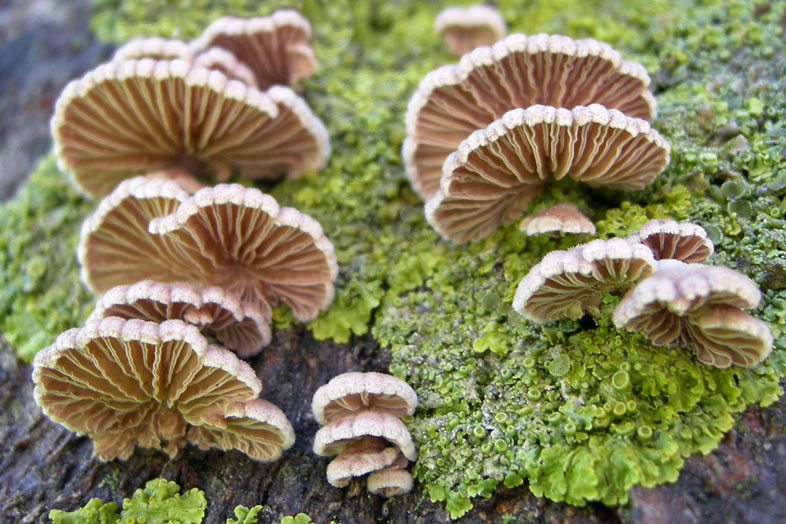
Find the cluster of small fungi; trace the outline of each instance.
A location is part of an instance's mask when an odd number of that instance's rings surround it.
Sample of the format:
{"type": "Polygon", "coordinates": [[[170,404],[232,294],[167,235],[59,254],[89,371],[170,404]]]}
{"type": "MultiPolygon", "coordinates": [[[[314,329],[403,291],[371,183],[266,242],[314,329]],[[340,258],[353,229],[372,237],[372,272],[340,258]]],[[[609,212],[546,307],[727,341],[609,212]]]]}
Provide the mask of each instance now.
{"type": "MultiPolygon", "coordinates": [[[[634,190],[647,186],[669,163],[670,145],[648,124],[655,116],[656,101],[648,89],[650,78],[641,65],[623,60],[609,45],[589,39],[575,40],[565,36],[512,34],[488,47],[479,47],[462,56],[458,64],[443,66],[425,75],[409,102],[405,120],[407,136],[401,148],[407,175],[416,193],[424,200],[427,220],[444,238],[456,242],[483,239],[502,224],[516,220],[551,178],[559,180],[567,176],[587,186],[634,190]]],[[[545,214],[561,215],[565,210],[556,209],[545,214]]]]}
{"type": "Polygon", "coordinates": [[[761,295],[756,285],[744,275],[729,268],[703,264],[715,249],[701,226],[669,220],[652,220],[627,238],[598,239],[565,251],[554,251],[546,255],[519,283],[513,302],[514,309],[533,322],[541,323],[566,318],[578,318],[585,314],[597,315],[605,293],[624,295],[612,315],[616,327],[640,332],[655,346],[691,346],[699,362],[722,368],[734,365],[753,368],[770,354],[773,339],[767,324],[741,310],[757,307],[761,295]]]}
{"type": "Polygon", "coordinates": [[[161,449],[174,457],[188,442],[204,448],[236,449],[259,461],[274,460],[295,441],[292,427],[282,411],[258,397],[263,386],[251,367],[239,358],[255,355],[270,342],[271,306],[282,303],[290,307],[298,320],[311,320],[331,303],[337,270],[333,247],[316,221],[298,210],[279,206],[271,196],[235,183],[204,187],[205,175],[213,174],[225,181],[232,173],[244,178],[293,177],[322,166],[329,156],[327,131],[301,98],[285,85],[313,73],[316,66],[309,22],[294,10],[280,10],[265,18],[219,18],[191,43],[153,38],[134,41],[120,48],[113,58],[67,86],[57,102],[51,124],[59,166],[71,174],[74,185],[91,198],[104,197],[82,227],[78,255],[84,282],[95,294],[103,293],[84,328],[69,330],[36,356],[34,364],[35,398],[49,417],[94,441],[94,455],[102,460],[127,459],[136,446],[161,449]]]}
{"type": "Polygon", "coordinates": [[[373,372],[366,373],[348,372],[334,378],[315,392],[312,402],[312,409],[316,420],[324,426],[317,432],[313,446],[314,453],[323,456],[336,456],[327,467],[327,482],[336,487],[346,487],[352,479],[367,475],[367,487],[369,492],[388,497],[410,492],[414,480],[406,469],[408,462],[416,460],[416,451],[410,433],[399,417],[412,415],[417,405],[417,398],[413,389],[406,383],[392,376],[373,372]]]}

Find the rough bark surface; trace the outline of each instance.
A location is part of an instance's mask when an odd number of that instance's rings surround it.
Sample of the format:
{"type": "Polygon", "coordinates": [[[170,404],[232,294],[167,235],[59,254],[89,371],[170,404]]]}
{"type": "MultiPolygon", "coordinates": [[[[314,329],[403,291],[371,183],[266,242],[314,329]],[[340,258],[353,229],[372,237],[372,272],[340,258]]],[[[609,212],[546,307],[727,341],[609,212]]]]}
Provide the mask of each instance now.
{"type": "MultiPolygon", "coordinates": [[[[206,523],[223,523],[237,504],[265,506],[258,522],[278,522],[282,516],[305,512],[317,523],[442,522],[449,520],[442,503],[431,503],[417,484],[412,494],[390,500],[369,496],[361,483],[343,491],[329,486],[325,480],[326,460],[310,453],[313,436],[319,427],[310,412],[310,399],[316,389],[337,374],[351,370],[386,371],[390,356],[368,336],[346,345],[315,341],[304,328],[297,327],[277,332],[269,349],[250,362],[266,385],[263,397],[281,407],[292,421],[298,440],[279,462],[267,465],[254,463],[238,453],[205,452],[189,447],[181,457],[171,461],[162,453],[138,450],[129,461],[104,464],[91,458],[92,444],[45,418],[32,399],[31,366],[19,363],[8,346],[0,348],[0,522],[47,522],[48,509],[74,510],[93,497],[118,502],[153,477],[164,476],[186,488],[202,488],[208,501],[206,523]]],[[[599,504],[578,508],[533,497],[526,487],[498,490],[492,498],[474,500],[475,508],[458,522],[471,523],[512,522],[750,523],[765,524],[786,521],[786,403],[783,398],[766,410],[754,406],[738,417],[738,423],[710,456],[690,456],[676,483],[651,489],[633,488],[629,507],[608,508],[599,504]]],[[[0,3],[0,160],[0,196],[7,196],[22,180],[49,143],[47,123],[52,102],[65,82],[105,57],[109,49],[93,42],[87,31],[88,3],[84,1],[20,0],[0,3]]]]}

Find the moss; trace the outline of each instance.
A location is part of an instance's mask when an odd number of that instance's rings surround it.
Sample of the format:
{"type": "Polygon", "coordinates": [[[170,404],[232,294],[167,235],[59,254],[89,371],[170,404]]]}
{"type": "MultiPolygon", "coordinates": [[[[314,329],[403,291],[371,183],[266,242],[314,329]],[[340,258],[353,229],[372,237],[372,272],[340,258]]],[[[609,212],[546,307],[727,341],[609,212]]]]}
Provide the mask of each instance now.
{"type": "Polygon", "coordinates": [[[204,493],[196,488],[187,491],[181,495],[179,484],[163,479],[155,479],[146,483],[145,487],[136,490],[132,497],[124,500],[118,515],[116,503],[103,503],[97,498],[91,499],[84,507],[71,512],[66,512],[59,510],[51,510],[49,516],[54,524],[112,524],[121,522],[125,524],[200,524],[204,517],[206,505],[204,493]]]}
{"type": "MultiPolygon", "coordinates": [[[[334,307],[309,325],[317,337],[343,341],[370,330],[381,345],[392,348],[391,371],[416,387],[422,406],[408,423],[420,447],[414,474],[432,499],[444,501],[453,518],[471,509],[471,497],[491,495],[499,482],[514,487],[527,479],[533,493],[577,505],[596,500],[609,504],[625,503],[629,487],[674,481],[686,455],[710,452],[733,423],[732,415],[752,403],[769,404],[777,398],[786,362],[786,238],[784,216],[786,209],[786,99],[779,78],[786,65],[780,40],[783,6],[755,9],[752,1],[612,2],[561,0],[498,3],[512,30],[557,32],[604,39],[648,68],[658,87],[659,117],[654,126],[672,143],[672,164],[652,186],[640,192],[588,191],[571,184],[553,185],[532,209],[566,198],[593,212],[600,238],[627,234],[648,219],[668,216],[706,226],[718,249],[710,262],[739,268],[766,290],[757,314],[770,323],[776,343],[771,358],[753,370],[718,370],[699,365],[686,349],[654,349],[639,336],[618,331],[602,316],[595,325],[570,320],[539,327],[524,322],[510,307],[517,281],[548,251],[570,247],[576,239],[525,238],[511,225],[476,243],[460,247],[441,242],[424,221],[421,205],[406,183],[399,154],[406,103],[424,72],[449,61],[430,25],[439,6],[417,2],[332,2],[328,8],[313,0],[295,4],[313,20],[321,70],[301,84],[303,94],[330,130],[334,154],[325,170],[271,186],[276,198],[314,215],[334,243],[341,268],[334,307]]],[[[68,287],[77,281],[72,255],[53,266],[41,234],[25,233],[19,249],[4,248],[5,312],[25,302],[47,341],[62,328],[78,324],[84,313],[84,295],[68,287]]],[[[103,38],[122,40],[141,33],[191,37],[219,13],[267,13],[275,3],[240,0],[171,2],[98,0],[93,25],[103,38]]],[[[63,187],[48,161],[23,197],[2,208],[25,232],[62,215],[60,225],[42,235],[73,247],[73,232],[87,205],[60,189],[38,203],[33,199],[39,186],[63,187]]],[[[18,347],[30,337],[19,313],[5,327],[6,336],[18,347]]],[[[279,309],[276,324],[285,326],[292,318],[279,309]]],[[[617,298],[607,296],[607,311],[617,298]]]]}

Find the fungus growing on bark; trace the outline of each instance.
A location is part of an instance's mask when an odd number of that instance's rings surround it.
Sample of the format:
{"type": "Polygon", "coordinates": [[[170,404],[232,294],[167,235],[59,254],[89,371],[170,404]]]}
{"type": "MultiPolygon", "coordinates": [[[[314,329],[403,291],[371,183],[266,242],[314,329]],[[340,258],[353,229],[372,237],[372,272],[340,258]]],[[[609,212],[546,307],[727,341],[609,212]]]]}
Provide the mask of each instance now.
{"type": "Polygon", "coordinates": [[[489,5],[480,4],[463,7],[449,7],[440,12],[435,19],[434,27],[443,37],[450,53],[459,56],[464,54],[479,46],[488,46],[505,37],[507,25],[497,9],[489,5]]]}
{"type": "Polygon", "coordinates": [[[410,473],[405,469],[408,461],[400,455],[395,464],[388,467],[370,474],[367,479],[367,488],[370,493],[377,494],[387,498],[410,492],[413,485],[413,479],[410,473]]]}
{"type": "Polygon", "coordinates": [[[289,85],[304,77],[310,76],[315,71],[317,63],[311,40],[311,26],[308,20],[295,10],[282,9],[264,17],[242,18],[231,16],[224,16],[212,22],[197,39],[191,42],[190,46],[195,55],[211,47],[220,47],[230,51],[253,71],[257,85],[263,90],[274,84],[289,85]]]}
{"type": "MultiPolygon", "coordinates": [[[[304,321],[312,319],[331,302],[333,294],[333,283],[338,271],[333,246],[324,235],[318,221],[292,208],[280,207],[273,198],[255,189],[233,184],[201,189],[192,196],[182,193],[176,198],[161,196],[159,186],[129,180],[132,191],[124,183],[104,201],[83,226],[79,254],[84,281],[96,292],[103,292],[112,287],[148,279],[163,282],[185,282],[203,287],[218,286],[235,294],[240,300],[264,307],[282,302],[292,308],[295,318],[304,321]],[[163,217],[164,207],[169,214],[163,217]]],[[[171,196],[173,186],[166,186],[171,196]]]]}
{"type": "Polygon", "coordinates": [[[394,415],[382,410],[374,409],[369,409],[347,415],[324,426],[317,432],[313,447],[314,452],[321,456],[333,456],[342,452],[364,437],[379,437],[396,446],[407,459],[415,461],[416,457],[416,450],[406,426],[394,415]]]}
{"type": "Polygon", "coordinates": [[[159,37],[149,37],[147,38],[138,38],[130,41],[118,48],[112,57],[112,61],[122,62],[126,60],[148,58],[158,60],[162,60],[181,59],[187,61],[192,61],[194,57],[187,43],[177,39],[167,39],[159,37]]]}
{"type": "Polygon", "coordinates": [[[288,88],[279,87],[266,93],[217,71],[201,67],[182,59],[161,60],[145,59],[113,61],[100,66],[68,84],[57,101],[51,127],[55,143],[55,152],[62,169],[71,173],[74,182],[80,190],[92,197],[107,195],[122,179],[159,169],[178,167],[194,175],[210,169],[225,179],[233,170],[246,177],[298,176],[303,170],[322,166],[329,153],[326,130],[304,102],[288,88]]]}
{"type": "Polygon", "coordinates": [[[670,148],[667,142],[644,120],[628,117],[618,111],[595,104],[586,107],[580,106],[570,110],[538,105],[510,111],[487,127],[473,132],[445,161],[439,190],[426,204],[426,219],[444,237],[455,242],[481,239],[489,234],[501,224],[510,222],[517,218],[543,185],[551,178],[558,180],[566,176],[593,187],[605,186],[627,190],[641,189],[651,182],[668,164],[670,148]]]}
{"type": "Polygon", "coordinates": [[[345,416],[362,410],[371,408],[385,411],[397,417],[413,414],[417,404],[417,396],[413,389],[405,382],[390,375],[372,372],[348,372],[335,377],[316,391],[312,400],[312,410],[317,421],[324,425],[335,421],[345,416]]]}
{"type": "Polygon", "coordinates": [[[518,285],[513,301],[513,308],[532,322],[543,323],[563,318],[580,318],[584,313],[595,309],[601,304],[603,293],[618,292],[652,273],[656,267],[656,262],[647,246],[630,243],[623,239],[615,238],[608,240],[598,239],[565,251],[552,251],[530,270],[518,285]]]}
{"type": "Polygon", "coordinates": [[[214,410],[214,417],[200,425],[190,427],[188,431],[188,440],[202,449],[216,448],[224,450],[237,450],[258,461],[269,462],[277,460],[281,455],[283,450],[289,449],[294,443],[295,439],[294,431],[285,414],[275,405],[260,399],[256,399],[246,402],[234,404],[222,410],[214,410]]]}
{"type": "Polygon", "coordinates": [[[765,359],[771,350],[772,336],[767,325],[741,310],[757,307],[761,294],[754,283],[744,275],[726,267],[684,263],[676,260],[663,260],[658,263],[658,270],[627,293],[615,310],[613,320],[617,327],[640,332],[656,346],[693,346],[698,361],[718,367],[727,367],[733,364],[751,368],[765,359]]]}
{"type": "Polygon", "coordinates": [[[229,351],[209,344],[194,326],[175,319],[159,323],[110,317],[99,321],[88,321],[84,328],[72,329],[60,335],[54,344],[38,353],[34,362],[35,399],[48,417],[81,435],[88,435],[94,442],[93,454],[103,461],[128,458],[136,446],[162,449],[172,457],[187,443],[187,428],[215,420],[217,413],[257,398],[262,386],[253,370],[229,351]]]}
{"type": "Polygon", "coordinates": [[[648,88],[650,79],[642,66],[625,60],[608,45],[591,39],[574,40],[564,36],[542,34],[530,36],[515,33],[490,47],[481,47],[463,56],[457,65],[444,66],[428,73],[409,102],[405,120],[407,136],[402,147],[406,173],[416,193],[425,201],[438,191],[443,162],[472,132],[486,127],[510,110],[539,104],[568,109],[591,104],[600,104],[609,109],[617,109],[627,116],[649,120],[654,119],[656,103],[648,88]]]}
{"type": "Polygon", "coordinates": [[[362,476],[391,466],[401,454],[397,446],[390,446],[384,439],[377,437],[363,437],[347,448],[328,464],[327,471],[327,480],[334,487],[346,487],[353,478],[362,476]]]}
{"type": "Polygon", "coordinates": [[[576,205],[569,203],[560,203],[546,209],[530,215],[524,218],[519,225],[519,230],[530,236],[549,233],[566,234],[585,234],[594,235],[596,231],[594,224],[580,211],[576,205]]]}
{"type": "Polygon", "coordinates": [[[254,304],[241,302],[238,298],[226,290],[218,287],[202,288],[182,283],[169,284],[146,280],[130,285],[121,285],[108,290],[98,301],[89,319],[99,319],[112,316],[127,319],[137,319],[161,322],[171,319],[183,320],[198,327],[202,333],[219,341],[223,347],[234,351],[242,358],[253,356],[270,342],[271,335],[269,326],[272,314],[267,303],[254,304]]]}
{"type": "Polygon", "coordinates": [[[651,220],[645,223],[639,230],[628,236],[628,241],[641,243],[649,247],[657,260],[666,259],[674,259],[688,263],[698,263],[706,261],[714,251],[714,247],[705,230],[700,226],[686,222],[681,222],[668,219],[664,220],[651,220]]]}
{"type": "Polygon", "coordinates": [[[258,87],[253,73],[249,67],[230,52],[224,49],[215,47],[211,47],[195,56],[192,60],[196,66],[202,67],[213,70],[217,70],[221,72],[231,79],[235,79],[241,81],[250,86],[258,87]]]}

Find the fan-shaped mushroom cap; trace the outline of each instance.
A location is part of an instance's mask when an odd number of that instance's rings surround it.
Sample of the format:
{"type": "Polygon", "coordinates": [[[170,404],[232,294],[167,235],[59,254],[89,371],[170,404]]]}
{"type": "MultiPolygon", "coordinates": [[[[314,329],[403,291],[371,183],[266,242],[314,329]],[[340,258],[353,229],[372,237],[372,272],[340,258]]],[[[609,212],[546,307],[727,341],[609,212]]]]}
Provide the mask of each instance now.
{"type": "Polygon", "coordinates": [[[269,402],[260,399],[256,399],[248,402],[236,403],[223,410],[216,410],[216,418],[197,426],[189,428],[188,441],[195,444],[201,449],[216,448],[224,450],[235,449],[258,461],[269,462],[277,460],[281,455],[282,451],[291,447],[295,440],[294,431],[285,414],[277,407],[269,402]]]}
{"type": "Polygon", "coordinates": [[[158,60],[162,60],[181,59],[187,61],[192,61],[194,57],[187,43],[177,39],[167,39],[159,37],[146,37],[131,40],[117,49],[111,60],[120,62],[126,60],[148,58],[158,60]]]}
{"type": "Polygon", "coordinates": [[[457,65],[444,66],[428,73],[409,102],[405,119],[407,136],[402,147],[407,176],[417,194],[425,201],[437,191],[443,163],[448,155],[475,130],[484,128],[510,110],[538,104],[571,109],[577,106],[596,103],[610,109],[617,109],[628,116],[650,120],[655,117],[655,101],[648,89],[650,79],[642,66],[624,60],[608,45],[591,39],[574,40],[564,36],[542,34],[531,36],[513,34],[490,47],[481,47],[463,56],[457,65]]]}
{"type": "Polygon", "coordinates": [[[410,473],[405,469],[394,469],[389,468],[369,474],[367,480],[367,488],[370,493],[374,494],[378,494],[384,497],[390,497],[410,492],[413,486],[413,479],[410,473]]]}
{"type": "Polygon", "coordinates": [[[696,263],[705,262],[714,251],[714,247],[705,230],[700,226],[686,222],[677,222],[673,220],[667,219],[665,220],[651,220],[647,222],[636,232],[628,236],[628,241],[645,244],[652,250],[656,260],[667,259],[674,259],[689,263],[696,263]]]}
{"type": "Polygon", "coordinates": [[[611,292],[628,286],[652,273],[657,265],[649,249],[639,244],[632,244],[623,239],[615,238],[608,240],[597,239],[566,251],[554,251],[546,255],[519,283],[513,301],[513,308],[533,322],[542,323],[566,317],[580,318],[587,309],[599,306],[604,292],[611,292]]]}
{"type": "Polygon", "coordinates": [[[122,179],[153,170],[180,166],[193,173],[212,168],[224,177],[235,169],[241,176],[264,177],[301,174],[302,170],[322,166],[328,153],[326,131],[304,103],[287,88],[278,87],[275,92],[265,93],[236,80],[229,79],[221,72],[197,66],[185,60],[158,61],[147,58],[138,60],[115,61],[104,64],[67,85],[56,104],[55,113],[50,124],[55,143],[55,151],[61,168],[70,172],[77,187],[91,197],[107,195],[122,179]],[[292,152],[296,149],[303,152],[301,157],[292,152]]]}
{"type": "Polygon", "coordinates": [[[692,342],[695,348],[695,355],[700,362],[717,367],[724,368],[732,364],[744,367],[753,367],[764,360],[771,352],[773,337],[767,324],[732,306],[715,306],[699,317],[692,319],[689,325],[692,342]]]}
{"type": "Polygon", "coordinates": [[[397,417],[413,414],[417,404],[417,396],[413,389],[405,382],[390,375],[373,372],[348,372],[335,377],[316,391],[312,401],[312,410],[317,421],[323,425],[363,409],[373,408],[379,410],[383,410],[397,417]]]}
{"type": "Polygon", "coordinates": [[[505,37],[507,29],[506,23],[500,14],[494,7],[489,5],[480,4],[463,7],[450,7],[445,9],[438,14],[434,23],[435,30],[443,35],[450,53],[456,55],[462,55],[479,46],[487,46],[505,37]]]}
{"type": "Polygon", "coordinates": [[[341,488],[349,484],[352,478],[362,476],[372,472],[377,471],[392,465],[401,454],[398,448],[394,446],[389,446],[386,440],[378,437],[363,437],[342,452],[327,465],[327,479],[332,486],[341,488]]]}
{"type": "Polygon", "coordinates": [[[234,54],[227,50],[216,47],[211,47],[195,56],[193,59],[194,64],[198,66],[220,71],[229,78],[239,80],[250,86],[258,87],[253,73],[247,65],[237,59],[234,54]]]}
{"type": "Polygon", "coordinates": [[[594,235],[596,231],[594,224],[573,204],[569,203],[560,203],[549,208],[530,215],[524,218],[519,225],[519,230],[530,236],[547,233],[560,233],[587,234],[594,235]]]}
{"type": "Polygon", "coordinates": [[[560,179],[567,176],[591,186],[607,186],[630,190],[641,189],[652,181],[668,164],[670,148],[667,142],[643,120],[627,117],[620,112],[595,104],[570,110],[538,105],[510,111],[486,128],[474,132],[445,160],[439,191],[426,203],[426,216],[431,225],[444,237],[456,242],[481,239],[502,224],[516,219],[537,191],[549,178],[560,179]]]}
{"type": "Polygon", "coordinates": [[[772,340],[769,329],[766,324],[739,310],[756,307],[760,299],[760,292],[754,283],[744,275],[726,267],[691,264],[668,259],[658,262],[659,270],[629,291],[615,310],[613,319],[617,327],[640,332],[656,346],[693,346],[698,359],[702,362],[719,367],[728,367],[731,363],[751,368],[769,355],[772,340]]]}
{"type": "Polygon", "coordinates": [[[176,319],[158,323],[110,317],[99,321],[89,321],[83,328],[69,330],[59,336],[55,343],[37,354],[34,363],[35,400],[49,417],[80,435],[86,434],[95,441],[94,454],[104,461],[129,458],[135,446],[163,449],[172,456],[183,446],[188,425],[201,425],[217,409],[223,409],[237,402],[245,402],[256,398],[263,387],[253,370],[229,351],[208,344],[197,328],[176,319]]]}
{"type": "Polygon", "coordinates": [[[367,436],[380,437],[397,446],[406,458],[412,461],[416,460],[416,451],[409,432],[401,420],[387,412],[374,409],[369,409],[347,415],[321,428],[316,434],[313,449],[316,454],[323,456],[331,456],[339,454],[360,439],[367,436]]]}
{"type": "Polygon", "coordinates": [[[205,29],[200,37],[191,42],[190,46],[195,55],[212,46],[222,47],[232,52],[238,59],[247,64],[254,74],[258,85],[263,89],[275,84],[291,84],[304,77],[310,76],[316,70],[317,62],[311,41],[311,24],[299,12],[289,9],[282,9],[264,17],[242,18],[231,16],[224,16],[214,21],[205,29]]]}
{"type": "Polygon", "coordinates": [[[270,342],[271,335],[270,330],[271,310],[265,302],[260,305],[242,302],[228,291],[218,287],[201,288],[182,283],[169,284],[146,280],[130,285],[117,286],[107,291],[98,301],[89,319],[99,319],[112,316],[128,319],[135,318],[159,322],[170,319],[180,319],[195,325],[205,334],[215,337],[226,348],[234,351],[243,358],[255,355],[270,342]]]}

